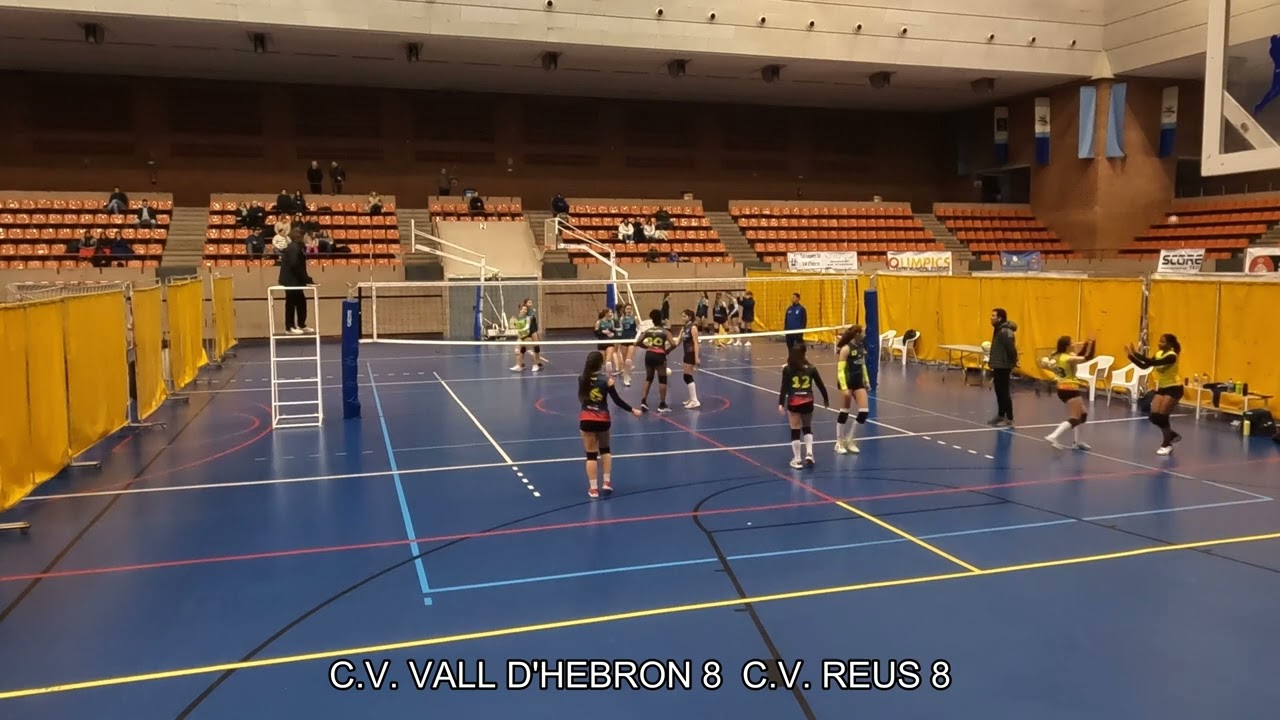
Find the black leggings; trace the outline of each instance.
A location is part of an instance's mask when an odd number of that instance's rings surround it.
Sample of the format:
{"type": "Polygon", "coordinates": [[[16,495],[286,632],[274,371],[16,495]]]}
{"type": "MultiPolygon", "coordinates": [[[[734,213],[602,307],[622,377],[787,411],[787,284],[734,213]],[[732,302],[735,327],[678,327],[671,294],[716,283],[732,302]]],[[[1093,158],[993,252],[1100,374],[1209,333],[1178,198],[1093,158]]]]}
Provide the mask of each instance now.
{"type": "Polygon", "coordinates": [[[1010,388],[1012,369],[993,369],[993,386],[997,398],[998,416],[1010,421],[1014,419],[1013,407],[1010,388]]]}
{"type": "Polygon", "coordinates": [[[305,327],[307,318],[307,299],[304,290],[285,290],[285,324],[286,330],[305,327]]]}

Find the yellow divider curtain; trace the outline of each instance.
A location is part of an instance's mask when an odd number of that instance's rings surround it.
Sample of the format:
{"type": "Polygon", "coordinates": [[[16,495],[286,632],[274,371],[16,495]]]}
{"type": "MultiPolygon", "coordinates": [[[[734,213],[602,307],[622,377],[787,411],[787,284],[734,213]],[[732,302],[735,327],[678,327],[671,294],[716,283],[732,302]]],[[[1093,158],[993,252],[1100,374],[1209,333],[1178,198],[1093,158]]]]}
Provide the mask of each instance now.
{"type": "MultiPolygon", "coordinates": [[[[1280,414],[1280,401],[1275,397],[1280,393],[1280,339],[1260,317],[1273,318],[1280,305],[1280,283],[1221,282],[1221,302],[1218,317],[1217,369],[1213,379],[1220,381],[1230,380],[1248,383],[1250,391],[1274,396],[1268,407],[1273,414],[1280,414]]],[[[1188,349],[1186,340],[1178,332],[1185,353],[1188,349]]],[[[1260,407],[1256,402],[1251,407],[1260,407]]]]}
{"type": "Polygon", "coordinates": [[[9,400],[5,411],[0,413],[0,512],[9,509],[36,486],[32,464],[27,372],[28,349],[26,323],[26,307],[19,305],[0,307],[0,396],[9,400]]]}
{"type": "Polygon", "coordinates": [[[911,294],[912,289],[911,278],[906,276],[881,274],[876,277],[877,300],[879,307],[879,323],[881,334],[892,329],[900,335],[906,331],[910,320],[911,294]]]}
{"type": "MultiPolygon", "coordinates": [[[[939,318],[940,322],[937,334],[938,344],[967,345],[978,345],[990,339],[992,331],[989,321],[990,307],[984,306],[981,291],[982,279],[969,277],[937,278],[942,282],[939,318]]],[[[969,355],[963,358],[964,365],[975,368],[982,358],[969,355]]],[[[946,360],[952,356],[944,351],[938,351],[939,359],[946,360]]]]}
{"type": "Polygon", "coordinates": [[[1080,323],[1079,339],[1095,338],[1097,342],[1096,354],[1114,357],[1113,371],[1129,364],[1124,351],[1125,346],[1130,343],[1137,344],[1141,330],[1141,309],[1143,286],[1141,279],[1087,279],[1083,281],[1083,299],[1080,323]]]}
{"type": "Polygon", "coordinates": [[[169,355],[170,373],[175,391],[183,388],[196,378],[199,369],[207,365],[208,360],[203,345],[203,298],[202,285],[199,280],[178,281],[168,285],[166,297],[169,335],[169,355]]]}
{"type": "Polygon", "coordinates": [[[233,347],[237,344],[235,328],[233,279],[228,276],[220,276],[212,278],[214,344],[214,352],[216,357],[221,358],[233,347]]]}
{"type": "Polygon", "coordinates": [[[1026,376],[1046,378],[1050,376],[1039,365],[1040,359],[1047,356],[1054,348],[1059,337],[1066,335],[1077,337],[1081,288],[1079,279],[1029,278],[983,278],[983,315],[988,321],[988,340],[991,332],[989,319],[992,308],[1003,307],[1011,320],[1017,324],[1016,341],[1019,354],[1018,370],[1026,376]]]}
{"type": "Polygon", "coordinates": [[[71,455],[75,457],[128,423],[128,377],[125,298],[123,290],[65,298],[67,386],[69,409],[69,439],[71,455]]]}
{"type": "Polygon", "coordinates": [[[38,485],[58,473],[70,462],[69,437],[67,373],[64,334],[65,301],[59,300],[27,305],[25,311],[27,343],[27,399],[29,408],[30,440],[28,466],[31,471],[34,484],[38,485]]]}
{"type": "Polygon", "coordinates": [[[937,360],[946,356],[937,349],[938,344],[945,344],[940,338],[941,329],[943,277],[934,276],[911,277],[910,301],[906,327],[895,327],[900,338],[909,328],[921,333],[915,344],[915,352],[921,360],[937,360]]]}
{"type": "Polygon", "coordinates": [[[133,332],[135,352],[135,380],[139,419],[144,419],[153,413],[167,399],[167,389],[164,382],[163,359],[162,288],[158,286],[134,291],[132,297],[133,332]]]}
{"type": "MultiPolygon", "coordinates": [[[[801,303],[806,309],[808,327],[829,327],[852,324],[861,320],[861,300],[858,276],[819,277],[762,270],[748,270],[746,289],[751,290],[756,301],[756,330],[779,331],[784,329],[785,315],[793,293],[800,293],[801,303]],[[752,279],[770,278],[770,281],[752,283],[752,279]]],[[[805,340],[833,342],[832,336],[806,333],[805,340]]]]}
{"type": "Polygon", "coordinates": [[[1225,380],[1225,376],[1214,373],[1214,357],[1219,285],[1214,282],[1153,278],[1148,303],[1148,335],[1149,353],[1153,354],[1161,334],[1172,333],[1177,336],[1182,347],[1179,362],[1181,374],[1190,377],[1199,374],[1225,380]]]}

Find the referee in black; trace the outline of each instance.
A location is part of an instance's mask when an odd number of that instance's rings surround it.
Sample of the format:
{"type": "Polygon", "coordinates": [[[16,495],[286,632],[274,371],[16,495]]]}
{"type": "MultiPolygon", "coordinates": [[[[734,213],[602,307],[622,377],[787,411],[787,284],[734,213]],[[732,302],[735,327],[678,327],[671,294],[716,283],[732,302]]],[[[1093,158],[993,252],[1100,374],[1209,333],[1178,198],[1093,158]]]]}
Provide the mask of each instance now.
{"type": "MultiPolygon", "coordinates": [[[[290,242],[281,253],[278,285],[290,288],[300,288],[316,284],[306,271],[306,249],[301,228],[294,227],[290,233],[290,242]]],[[[313,332],[306,324],[307,316],[307,300],[305,292],[300,289],[290,289],[285,291],[285,333],[297,335],[313,332]]]]}

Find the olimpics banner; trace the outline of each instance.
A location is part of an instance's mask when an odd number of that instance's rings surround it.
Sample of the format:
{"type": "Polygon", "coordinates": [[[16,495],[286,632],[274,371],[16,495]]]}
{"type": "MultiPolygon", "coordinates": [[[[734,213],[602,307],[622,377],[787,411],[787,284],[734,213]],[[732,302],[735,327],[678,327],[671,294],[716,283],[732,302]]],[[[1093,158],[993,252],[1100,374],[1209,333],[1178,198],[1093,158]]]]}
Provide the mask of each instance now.
{"type": "Polygon", "coordinates": [[[1244,266],[1244,271],[1249,274],[1265,274],[1280,273],[1280,247],[1255,247],[1247,249],[1244,266]]]}
{"type": "Polygon", "coordinates": [[[850,273],[858,271],[858,252],[846,251],[831,252],[789,252],[787,256],[788,269],[793,272],[844,272],[850,273]]]}
{"type": "Polygon", "coordinates": [[[953,270],[952,252],[945,251],[900,252],[889,251],[888,256],[888,270],[943,274],[951,275],[953,270]]]}
{"type": "Polygon", "coordinates": [[[1161,251],[1156,272],[1160,273],[1193,274],[1200,272],[1204,263],[1205,255],[1205,249],[1177,249],[1161,251]]]}

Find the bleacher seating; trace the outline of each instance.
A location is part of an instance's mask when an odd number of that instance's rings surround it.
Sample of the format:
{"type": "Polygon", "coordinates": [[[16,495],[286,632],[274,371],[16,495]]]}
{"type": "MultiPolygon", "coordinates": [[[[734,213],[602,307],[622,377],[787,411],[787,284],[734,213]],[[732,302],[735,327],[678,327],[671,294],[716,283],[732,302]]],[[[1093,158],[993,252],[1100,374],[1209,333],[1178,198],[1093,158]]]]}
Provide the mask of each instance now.
{"type": "Polygon", "coordinates": [[[517,197],[484,197],[485,213],[472,213],[469,209],[468,201],[463,198],[430,196],[428,200],[429,215],[433,221],[448,221],[479,222],[518,221],[525,220],[521,199],[517,197]]]}
{"type": "MultiPolygon", "coordinates": [[[[336,245],[349,247],[350,253],[313,254],[314,261],[321,267],[358,265],[395,266],[400,263],[401,246],[396,214],[396,204],[394,196],[383,196],[383,213],[375,215],[368,212],[368,197],[358,195],[319,195],[308,198],[304,219],[314,219],[331,237],[336,245]]],[[[267,227],[272,226],[277,219],[274,195],[239,194],[219,194],[211,196],[209,218],[203,255],[204,265],[208,267],[258,267],[275,265],[276,261],[269,243],[264,256],[249,256],[247,245],[249,230],[237,224],[235,212],[240,203],[261,202],[267,210],[267,227]]]]}
{"type": "Polygon", "coordinates": [[[762,260],[771,263],[785,263],[787,252],[822,251],[856,251],[861,256],[883,256],[892,251],[927,251],[944,249],[914,215],[907,203],[826,202],[822,201],[731,201],[728,211],[762,260]]]}
{"type": "Polygon", "coordinates": [[[1229,258],[1236,252],[1242,251],[1264,234],[1270,226],[1280,221],[1280,195],[1267,194],[1252,196],[1229,196],[1175,200],[1164,220],[1151,226],[1146,234],[1136,238],[1133,246],[1120,250],[1124,256],[1148,259],[1158,257],[1162,249],[1206,249],[1205,259],[1212,260],[1229,258]]]}
{"type": "Polygon", "coordinates": [[[110,192],[30,192],[0,192],[0,269],[66,269],[93,266],[94,262],[137,268],[158,268],[164,251],[173,203],[171,195],[166,193],[127,192],[131,212],[140,208],[142,200],[148,200],[156,210],[157,225],[154,229],[137,227],[134,215],[110,215],[104,210],[110,192]],[[72,250],[72,243],[78,243],[86,231],[109,239],[117,230],[133,251],[132,255],[112,257],[82,255],[77,247],[72,250]]]}
{"type": "MultiPolygon", "coordinates": [[[[724,245],[706,217],[701,200],[575,199],[569,198],[571,224],[589,237],[612,248],[620,264],[646,262],[651,245],[656,251],[660,261],[665,262],[671,253],[676,252],[682,262],[724,263],[733,261],[726,253],[724,245]],[[675,227],[665,231],[666,239],[653,243],[636,242],[630,243],[618,238],[618,227],[624,218],[641,219],[652,217],[660,209],[665,209],[675,227]]],[[[570,249],[570,255],[574,264],[590,264],[599,261],[584,250],[570,249]]]]}
{"type": "Polygon", "coordinates": [[[1001,251],[1039,251],[1048,259],[1068,259],[1079,256],[1039,220],[1029,206],[1005,204],[934,204],[934,214],[978,259],[999,261],[1001,251]]]}

